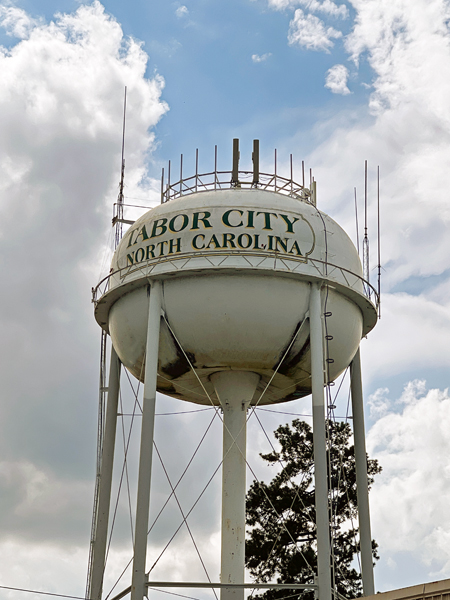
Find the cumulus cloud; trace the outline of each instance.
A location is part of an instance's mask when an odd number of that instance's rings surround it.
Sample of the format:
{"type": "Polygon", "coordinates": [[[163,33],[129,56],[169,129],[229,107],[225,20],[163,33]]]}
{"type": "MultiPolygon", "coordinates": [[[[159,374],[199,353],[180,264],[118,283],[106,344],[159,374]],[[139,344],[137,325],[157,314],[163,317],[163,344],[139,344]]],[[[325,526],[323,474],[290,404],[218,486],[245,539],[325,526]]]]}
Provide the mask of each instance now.
{"type": "Polygon", "coordinates": [[[389,377],[417,369],[450,369],[450,354],[448,350],[449,345],[447,333],[450,329],[450,307],[448,303],[444,305],[429,299],[424,295],[412,295],[404,293],[384,294],[382,300],[382,317],[369,337],[368,343],[364,345],[365,363],[365,374],[367,381],[374,382],[381,377],[389,377]]]}
{"type": "Polygon", "coordinates": [[[24,39],[28,38],[30,32],[38,23],[37,19],[32,19],[24,10],[12,5],[0,5],[0,25],[5,31],[9,35],[17,38],[24,39]]]}
{"type": "Polygon", "coordinates": [[[450,398],[447,390],[427,390],[423,381],[415,381],[408,384],[400,398],[393,402],[400,411],[383,415],[370,430],[367,441],[369,455],[379,459],[384,471],[378,476],[371,493],[371,504],[374,534],[380,545],[380,551],[391,556],[400,551],[414,555],[423,563],[429,566],[433,565],[433,571],[449,572],[450,566],[450,551],[447,544],[450,521],[447,499],[450,492],[450,443],[448,435],[450,424],[450,398]]]}
{"type": "Polygon", "coordinates": [[[391,406],[388,396],[389,392],[389,388],[378,388],[374,393],[369,396],[368,403],[371,418],[376,420],[381,417],[388,413],[391,406]]]}
{"type": "Polygon", "coordinates": [[[325,87],[331,90],[331,92],[336,94],[347,95],[351,93],[347,86],[347,82],[349,74],[348,69],[344,65],[338,64],[329,69],[327,72],[325,87]]]}
{"type": "Polygon", "coordinates": [[[76,12],[57,16],[51,24],[33,20],[24,12],[9,6],[1,14],[3,26],[22,41],[0,52],[2,83],[0,91],[0,166],[2,173],[0,185],[0,253],[4,286],[0,322],[2,340],[0,372],[2,383],[0,462],[0,484],[5,501],[1,518],[0,552],[2,565],[12,563],[4,552],[27,539],[29,558],[39,564],[37,546],[58,549],[67,560],[80,544],[83,548],[83,571],[86,567],[93,488],[95,445],[95,389],[97,385],[98,330],[92,319],[89,290],[98,278],[99,263],[108,245],[110,206],[116,197],[119,176],[124,85],[129,89],[126,140],[126,192],[133,195],[157,198],[154,183],[147,175],[146,164],[155,145],[152,129],[168,108],[161,98],[164,82],[159,75],[146,78],[147,56],[138,42],[124,37],[120,24],[106,14],[100,2],[80,6],[76,12]]]}
{"type": "Polygon", "coordinates": [[[446,100],[450,93],[450,51],[445,26],[446,12],[444,2],[429,3],[419,0],[412,10],[401,10],[402,2],[383,3],[380,9],[387,18],[381,18],[376,2],[363,3],[359,6],[355,29],[345,43],[356,61],[364,52],[374,72],[370,102],[371,117],[366,113],[366,121],[351,122],[343,117],[342,123],[334,116],[324,143],[318,147],[310,158],[311,163],[316,165],[316,175],[321,185],[320,190],[329,210],[351,231],[355,228],[349,191],[357,184],[359,191],[363,188],[362,174],[364,157],[369,160],[369,202],[369,225],[375,223],[376,165],[381,168],[382,231],[382,257],[385,289],[391,289],[409,280],[426,283],[426,278],[446,275],[450,250],[450,209],[446,192],[450,184],[450,173],[446,166],[446,157],[450,149],[450,123],[446,100]]]}
{"type": "Polygon", "coordinates": [[[302,9],[295,9],[294,17],[289,23],[288,41],[290,45],[298,45],[309,50],[324,51],[329,52],[334,45],[332,39],[336,39],[342,37],[342,33],[336,30],[332,27],[326,27],[324,22],[314,15],[308,14],[306,16],[302,9]]]}
{"type": "Polygon", "coordinates": [[[253,62],[258,63],[266,61],[271,55],[272,57],[272,53],[266,53],[261,55],[255,54],[253,54],[252,57],[251,56],[253,62]]]}

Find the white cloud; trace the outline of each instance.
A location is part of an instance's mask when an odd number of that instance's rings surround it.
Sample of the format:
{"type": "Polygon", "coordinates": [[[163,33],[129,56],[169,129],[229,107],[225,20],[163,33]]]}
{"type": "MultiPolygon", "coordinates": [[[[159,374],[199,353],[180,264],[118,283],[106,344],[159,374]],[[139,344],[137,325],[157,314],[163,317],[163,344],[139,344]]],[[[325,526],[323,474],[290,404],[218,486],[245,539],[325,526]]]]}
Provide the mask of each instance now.
{"type": "Polygon", "coordinates": [[[368,2],[357,3],[358,13],[354,29],[346,41],[346,46],[354,61],[358,62],[361,54],[367,52],[369,63],[376,73],[375,92],[372,98],[373,110],[379,110],[383,107],[398,108],[404,101],[417,103],[429,112],[434,112],[436,117],[445,117],[444,122],[448,123],[445,111],[445,92],[449,85],[446,79],[450,70],[448,35],[447,21],[450,17],[450,8],[446,2],[439,0],[432,2],[418,0],[412,4],[405,4],[399,0],[393,2],[372,0],[368,2]],[[436,83],[436,76],[440,80],[437,88],[429,87],[436,83]]]}
{"type": "MultiPolygon", "coordinates": [[[[450,149],[450,120],[446,101],[450,94],[450,50],[447,36],[444,32],[445,6],[443,2],[428,3],[421,0],[402,12],[403,4],[399,1],[378,3],[372,2],[357,4],[358,12],[355,29],[346,43],[356,61],[363,51],[374,70],[373,91],[370,100],[371,117],[362,106],[357,124],[343,115],[341,124],[335,114],[329,124],[329,135],[323,134],[324,143],[316,149],[310,159],[315,169],[325,207],[350,231],[354,231],[354,218],[350,196],[353,186],[357,185],[361,199],[363,160],[369,160],[369,231],[374,239],[376,183],[374,170],[381,165],[381,187],[382,261],[384,268],[384,287],[389,289],[411,278],[425,278],[447,272],[450,252],[450,209],[446,191],[450,186],[450,173],[447,167],[447,156],[450,149]]],[[[327,126],[322,122],[323,132],[327,126]]]]}
{"type": "Polygon", "coordinates": [[[5,30],[8,35],[21,39],[25,39],[29,37],[30,32],[39,22],[36,20],[31,18],[24,10],[11,5],[0,5],[0,26],[5,30]]]}
{"type": "Polygon", "coordinates": [[[0,54],[2,85],[0,89],[0,170],[0,252],[4,287],[2,295],[0,377],[2,381],[2,433],[0,437],[2,505],[0,546],[2,583],[48,589],[48,581],[57,580],[61,590],[73,591],[54,575],[56,571],[67,572],[71,554],[83,559],[83,574],[86,569],[93,487],[95,446],[95,404],[92,393],[97,384],[98,331],[92,316],[89,290],[98,277],[99,254],[107,247],[111,203],[116,199],[119,179],[124,85],[128,88],[125,183],[127,195],[157,199],[156,186],[147,175],[146,164],[155,146],[152,129],[168,108],[161,98],[164,82],[159,75],[146,78],[147,56],[138,42],[125,38],[119,24],[105,13],[101,3],[80,6],[75,13],[59,15],[53,23],[35,22],[22,12],[3,11],[3,25],[24,39],[0,54]],[[12,557],[30,560],[24,569],[11,567],[12,557]],[[30,575],[20,581],[12,577],[16,571],[21,576],[27,567],[30,575]],[[40,564],[53,565],[41,571],[40,564]]]}
{"type": "Polygon", "coordinates": [[[345,4],[338,5],[330,0],[268,0],[268,5],[277,10],[292,9],[297,6],[302,6],[306,9],[313,12],[321,12],[329,16],[336,18],[347,18],[349,13],[345,4]]]}
{"type": "Polygon", "coordinates": [[[347,95],[351,93],[347,86],[347,82],[349,74],[348,69],[344,65],[338,64],[330,68],[327,72],[325,87],[330,89],[332,93],[344,95],[347,95]]]}
{"type": "Polygon", "coordinates": [[[382,316],[363,348],[365,380],[371,382],[397,375],[403,372],[410,372],[419,369],[443,369],[450,368],[449,342],[447,333],[450,329],[450,306],[441,304],[428,299],[424,296],[414,296],[403,293],[396,294],[384,294],[382,298],[382,316]]]}
{"type": "Polygon", "coordinates": [[[251,56],[253,62],[258,63],[266,61],[271,55],[272,57],[272,53],[266,53],[261,55],[255,54],[253,54],[252,57],[251,56]]]}
{"type": "Polygon", "coordinates": [[[178,18],[182,18],[188,16],[189,12],[188,8],[184,5],[181,5],[176,9],[175,13],[178,18]]]}
{"type": "Polygon", "coordinates": [[[368,403],[369,408],[370,412],[370,417],[373,419],[378,419],[388,413],[391,406],[391,403],[387,397],[389,393],[389,388],[378,388],[374,393],[369,396],[368,403]]]}
{"type": "Polygon", "coordinates": [[[433,570],[448,574],[450,567],[450,550],[448,544],[450,528],[450,516],[448,510],[448,497],[450,493],[450,440],[448,434],[450,423],[450,398],[447,390],[426,390],[423,382],[410,382],[396,404],[402,408],[401,413],[384,415],[371,429],[367,441],[369,456],[379,459],[384,471],[377,478],[371,493],[371,507],[374,535],[380,545],[380,552],[390,556],[399,551],[411,553],[427,566],[433,566],[433,570]]]}
{"type": "Polygon", "coordinates": [[[333,46],[332,38],[336,39],[342,37],[342,33],[331,27],[326,27],[323,21],[311,14],[305,15],[301,9],[297,9],[294,14],[294,18],[289,23],[288,41],[290,45],[298,45],[310,50],[324,51],[328,52],[333,46]]]}

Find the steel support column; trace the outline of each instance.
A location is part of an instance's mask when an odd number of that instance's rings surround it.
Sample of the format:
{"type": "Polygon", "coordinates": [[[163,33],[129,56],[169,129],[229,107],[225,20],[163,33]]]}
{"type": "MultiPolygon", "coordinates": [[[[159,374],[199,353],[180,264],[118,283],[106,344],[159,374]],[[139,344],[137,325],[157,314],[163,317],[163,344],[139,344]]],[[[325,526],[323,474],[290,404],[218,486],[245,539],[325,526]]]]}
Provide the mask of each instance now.
{"type": "Polygon", "coordinates": [[[161,285],[160,281],[154,281],[151,286],[150,294],[145,361],[144,391],[141,438],[138,483],[133,567],[131,591],[131,600],[142,600],[147,591],[145,585],[145,571],[147,544],[147,536],[149,515],[150,493],[154,429],[158,358],[161,310],[161,285]]]}
{"type": "Polygon", "coordinates": [[[370,519],[368,489],[367,460],[365,440],[365,434],[361,370],[360,353],[359,348],[350,366],[354,440],[358,508],[361,552],[361,564],[364,596],[369,596],[375,594],[370,519]]]}
{"type": "Polygon", "coordinates": [[[310,326],[311,360],[311,374],[313,425],[314,461],[315,471],[315,491],[317,542],[318,572],[318,594],[319,600],[331,600],[330,538],[329,529],[328,492],[326,446],[324,380],[324,353],[320,283],[311,283],[309,314],[310,326]]]}
{"type": "MultiPolygon", "coordinates": [[[[223,371],[212,375],[211,379],[221,404],[223,411],[222,521],[221,576],[221,583],[243,584],[245,567],[245,504],[246,482],[246,431],[247,409],[252,399],[261,376],[251,372],[223,371]]],[[[222,588],[221,593],[221,600],[244,600],[244,588],[222,588]]]]}
{"type": "Polygon", "coordinates": [[[94,600],[100,600],[102,593],[107,541],[111,493],[115,444],[120,380],[121,363],[111,343],[110,363],[106,413],[103,446],[102,450],[97,515],[93,548],[91,578],[89,583],[90,597],[94,600]]]}

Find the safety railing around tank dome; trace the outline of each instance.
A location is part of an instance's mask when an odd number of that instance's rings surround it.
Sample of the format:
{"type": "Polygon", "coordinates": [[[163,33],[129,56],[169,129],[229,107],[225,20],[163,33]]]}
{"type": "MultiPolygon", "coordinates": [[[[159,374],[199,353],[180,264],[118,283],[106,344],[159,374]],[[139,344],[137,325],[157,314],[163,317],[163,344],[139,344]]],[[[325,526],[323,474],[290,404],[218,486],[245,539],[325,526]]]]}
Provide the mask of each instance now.
{"type": "Polygon", "coordinates": [[[161,183],[161,204],[179,197],[203,191],[215,191],[223,189],[238,188],[256,189],[272,191],[278,193],[315,204],[315,200],[313,191],[289,178],[284,177],[277,174],[260,173],[258,182],[254,180],[252,171],[238,171],[238,181],[233,181],[232,177],[233,171],[217,171],[215,170],[207,173],[197,173],[194,175],[186,178],[182,178],[173,183],[164,181],[164,173],[162,174],[161,183]]]}
{"type": "Polygon", "coordinates": [[[175,182],[171,182],[171,162],[169,161],[166,181],[164,168],[162,169],[161,182],[161,204],[179,197],[202,191],[206,191],[235,188],[252,188],[271,191],[293,197],[316,205],[315,182],[310,169],[310,184],[308,189],[305,184],[305,166],[303,160],[301,164],[302,184],[297,183],[294,179],[294,172],[293,155],[290,153],[290,176],[286,177],[278,174],[277,155],[276,149],[274,155],[274,173],[261,173],[259,167],[259,140],[253,140],[252,164],[253,162],[253,170],[239,170],[239,164],[240,156],[238,139],[233,139],[233,149],[232,170],[218,171],[217,146],[215,146],[214,161],[214,170],[204,173],[199,173],[199,157],[197,148],[195,158],[195,174],[187,178],[183,176],[183,154],[181,154],[179,179],[175,182]]]}
{"type": "MultiPolygon", "coordinates": [[[[332,263],[308,257],[307,262],[316,268],[317,276],[324,280],[324,284],[332,285],[337,282],[330,278],[336,270],[340,273],[348,288],[361,294],[361,287],[362,285],[363,295],[370,300],[375,307],[378,314],[380,303],[380,297],[376,288],[361,276],[341,266],[332,264],[332,263]]],[[[133,272],[140,271],[143,277],[150,277],[155,267],[163,262],[174,262],[182,258],[187,258],[180,255],[176,258],[170,257],[161,257],[155,260],[145,261],[139,264],[139,266],[134,265],[123,267],[111,272],[99,282],[95,288],[92,288],[92,303],[97,304],[101,297],[110,290],[110,283],[112,278],[118,275],[121,280],[133,272]]],[[[228,250],[227,254],[232,255],[238,254],[245,257],[245,254],[239,251],[228,250]]],[[[198,251],[195,255],[197,257],[203,257],[212,253],[198,251]]],[[[265,253],[264,257],[281,258],[275,253],[265,253]]],[[[289,261],[296,261],[295,257],[289,257],[289,261]]],[[[298,262],[305,265],[304,260],[298,262]]]]}

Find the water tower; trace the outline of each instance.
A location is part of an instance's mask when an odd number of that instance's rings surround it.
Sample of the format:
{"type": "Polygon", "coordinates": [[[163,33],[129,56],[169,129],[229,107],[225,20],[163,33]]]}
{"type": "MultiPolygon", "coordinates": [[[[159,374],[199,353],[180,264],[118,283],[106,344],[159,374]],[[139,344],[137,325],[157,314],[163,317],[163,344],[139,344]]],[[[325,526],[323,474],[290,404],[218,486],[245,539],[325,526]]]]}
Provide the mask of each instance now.
{"type": "Polygon", "coordinates": [[[274,174],[259,173],[259,143],[254,140],[252,171],[239,171],[239,141],[234,139],[232,171],[217,171],[217,157],[214,171],[182,179],[175,183],[161,179],[161,204],[146,213],[128,228],[113,257],[110,276],[94,290],[95,319],[112,340],[108,401],[89,585],[90,599],[101,600],[111,487],[120,369],[121,363],[144,384],[144,391],[131,599],[140,600],[147,594],[145,569],[156,391],[192,403],[220,406],[223,411],[223,465],[221,587],[222,600],[244,600],[244,571],[246,443],[247,408],[285,402],[312,394],[318,557],[317,594],[320,600],[332,600],[328,504],[324,386],[340,375],[350,364],[364,594],[374,594],[359,347],[360,341],[377,322],[376,294],[365,280],[356,248],[341,227],[316,207],[316,182],[298,184],[289,178],[274,174]]]}

